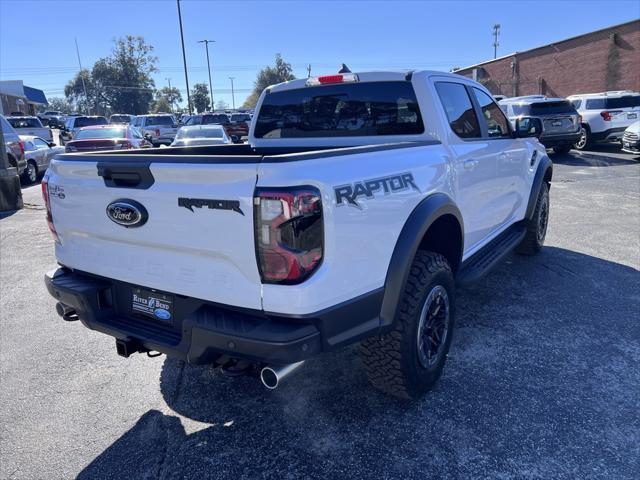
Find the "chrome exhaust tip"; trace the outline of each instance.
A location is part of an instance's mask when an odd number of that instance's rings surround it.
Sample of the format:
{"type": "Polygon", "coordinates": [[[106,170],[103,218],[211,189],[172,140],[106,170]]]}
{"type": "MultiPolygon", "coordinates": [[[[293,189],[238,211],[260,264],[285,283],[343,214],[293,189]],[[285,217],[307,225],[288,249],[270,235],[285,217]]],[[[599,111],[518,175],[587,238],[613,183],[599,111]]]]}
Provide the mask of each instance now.
{"type": "Polygon", "coordinates": [[[273,390],[277,388],[282,380],[301,367],[304,363],[304,361],[276,367],[277,366],[269,366],[265,367],[261,370],[260,377],[263,384],[267,389],[273,390]]]}

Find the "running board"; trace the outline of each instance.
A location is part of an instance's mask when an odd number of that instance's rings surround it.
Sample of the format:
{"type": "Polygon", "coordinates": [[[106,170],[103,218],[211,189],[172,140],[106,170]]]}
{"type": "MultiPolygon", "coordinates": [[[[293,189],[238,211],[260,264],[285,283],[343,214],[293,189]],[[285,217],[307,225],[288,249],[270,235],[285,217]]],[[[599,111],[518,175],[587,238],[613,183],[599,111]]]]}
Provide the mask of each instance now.
{"type": "Polygon", "coordinates": [[[463,262],[460,270],[457,276],[457,283],[462,286],[466,286],[476,282],[480,279],[487,273],[519,244],[526,234],[526,226],[521,222],[512,226],[472,256],[463,262]]]}

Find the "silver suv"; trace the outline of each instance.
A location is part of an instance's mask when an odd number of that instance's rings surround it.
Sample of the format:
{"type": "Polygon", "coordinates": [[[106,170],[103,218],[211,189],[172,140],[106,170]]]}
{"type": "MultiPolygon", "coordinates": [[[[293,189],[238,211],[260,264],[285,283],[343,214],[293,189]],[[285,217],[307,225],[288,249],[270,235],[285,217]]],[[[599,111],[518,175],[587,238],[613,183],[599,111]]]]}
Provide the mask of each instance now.
{"type": "Polygon", "coordinates": [[[560,98],[550,98],[541,95],[507,98],[498,103],[507,116],[514,127],[517,119],[526,118],[538,118],[542,125],[542,132],[537,139],[547,148],[552,148],[557,153],[567,153],[580,138],[580,116],[568,100],[560,98]]]}

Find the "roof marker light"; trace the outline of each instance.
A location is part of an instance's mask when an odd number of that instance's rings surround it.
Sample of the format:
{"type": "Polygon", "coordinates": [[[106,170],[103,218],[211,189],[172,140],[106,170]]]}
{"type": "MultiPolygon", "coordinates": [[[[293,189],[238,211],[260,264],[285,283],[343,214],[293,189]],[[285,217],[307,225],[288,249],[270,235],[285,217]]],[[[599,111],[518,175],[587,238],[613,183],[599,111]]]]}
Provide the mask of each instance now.
{"type": "Polygon", "coordinates": [[[309,78],[306,82],[306,86],[314,86],[326,84],[356,82],[359,80],[357,75],[352,73],[344,74],[338,74],[315,77],[309,78]]]}

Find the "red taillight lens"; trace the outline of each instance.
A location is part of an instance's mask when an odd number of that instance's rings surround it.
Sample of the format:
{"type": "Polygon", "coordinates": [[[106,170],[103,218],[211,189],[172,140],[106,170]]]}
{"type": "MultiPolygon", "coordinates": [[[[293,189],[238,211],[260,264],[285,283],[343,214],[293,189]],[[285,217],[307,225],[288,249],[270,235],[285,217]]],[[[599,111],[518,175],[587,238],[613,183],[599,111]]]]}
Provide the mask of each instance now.
{"type": "Polygon", "coordinates": [[[46,217],[48,226],[53,238],[57,242],[59,242],[59,238],[56,231],[53,221],[51,209],[49,193],[48,182],[46,178],[44,178],[41,183],[42,192],[43,200],[45,204],[46,210],[46,217]]]}
{"type": "Polygon", "coordinates": [[[601,111],[600,114],[604,121],[611,121],[614,115],[615,115],[621,112],[619,111],[601,111]]]}
{"type": "Polygon", "coordinates": [[[21,155],[24,157],[25,150],[25,146],[24,141],[20,140],[19,140],[18,144],[21,151],[21,155]]]}
{"type": "Polygon", "coordinates": [[[156,127],[155,132],[157,137],[161,136],[160,135],[160,129],[157,129],[156,127]]]}
{"type": "Polygon", "coordinates": [[[324,240],[322,204],[319,190],[309,186],[291,188],[257,188],[254,200],[255,240],[258,265],[263,283],[290,284],[300,283],[310,276],[318,267],[322,261],[324,240]]]}

